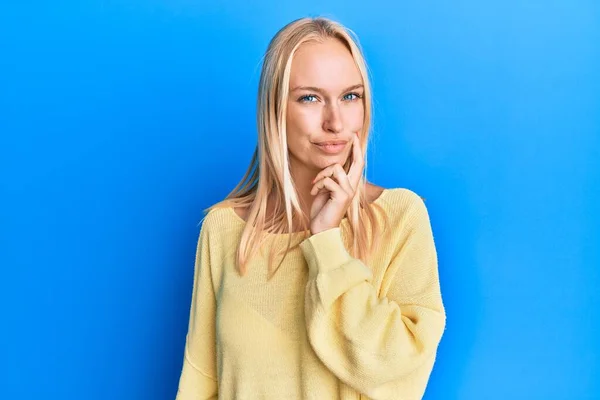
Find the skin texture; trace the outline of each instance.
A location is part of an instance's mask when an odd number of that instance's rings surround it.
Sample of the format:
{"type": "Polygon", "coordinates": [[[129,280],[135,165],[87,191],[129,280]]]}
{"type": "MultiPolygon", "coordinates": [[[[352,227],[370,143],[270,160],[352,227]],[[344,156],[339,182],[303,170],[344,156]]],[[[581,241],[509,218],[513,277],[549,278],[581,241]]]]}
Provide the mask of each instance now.
{"type": "Polygon", "coordinates": [[[360,181],[364,166],[364,159],[359,141],[358,134],[353,134],[352,139],[352,164],[347,175],[342,166],[338,162],[327,167],[317,174],[313,181],[314,183],[310,193],[314,198],[311,206],[310,215],[311,220],[310,225],[311,234],[316,234],[325,230],[339,226],[345,214],[347,209],[350,205],[360,181]]]}
{"type": "MultiPolygon", "coordinates": [[[[325,41],[305,43],[299,47],[292,61],[290,81],[290,91],[287,107],[287,136],[291,173],[296,183],[301,206],[306,215],[310,215],[310,233],[315,234],[327,229],[339,226],[351,201],[357,187],[364,168],[364,155],[359,143],[358,136],[363,124],[364,112],[362,78],[349,50],[338,39],[326,39],[325,41]],[[341,140],[346,142],[342,151],[336,154],[328,154],[321,150],[315,143],[332,140],[341,140]],[[352,157],[353,163],[347,176],[342,167],[348,158],[352,157]]],[[[367,197],[372,201],[380,195],[383,188],[367,183],[367,197]]],[[[243,219],[245,214],[241,209],[238,213],[243,219]]]]}
{"type": "Polygon", "coordinates": [[[364,166],[364,158],[358,139],[358,135],[363,125],[364,113],[362,78],[349,50],[337,39],[328,39],[322,42],[313,42],[302,44],[292,59],[287,115],[287,135],[291,173],[296,183],[303,210],[311,217],[310,228],[313,234],[338,226],[343,218],[358,185],[364,166]],[[342,140],[346,142],[342,152],[335,154],[326,154],[314,144],[330,140],[342,140]],[[342,167],[348,157],[353,157],[353,165],[347,176],[342,167]],[[305,89],[310,86],[316,89],[305,89]]]}

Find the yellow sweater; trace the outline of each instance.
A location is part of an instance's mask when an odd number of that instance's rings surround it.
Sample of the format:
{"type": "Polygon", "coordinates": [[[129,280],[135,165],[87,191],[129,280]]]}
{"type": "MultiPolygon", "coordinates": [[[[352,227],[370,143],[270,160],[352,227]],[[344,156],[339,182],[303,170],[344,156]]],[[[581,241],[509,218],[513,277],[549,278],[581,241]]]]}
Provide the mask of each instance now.
{"type": "MultiPolygon", "coordinates": [[[[272,279],[267,281],[267,250],[250,261],[247,274],[242,278],[235,270],[236,249],[245,223],[231,208],[214,209],[206,215],[201,227],[196,255],[191,308],[182,368],[176,400],[218,399],[229,400],[263,399],[269,400],[308,399],[389,399],[410,400],[422,398],[435,360],[438,346],[445,328],[446,318],[440,290],[436,251],[428,213],[423,200],[408,188],[385,189],[375,202],[384,208],[393,227],[382,237],[371,266],[349,255],[349,222],[345,218],[339,227],[320,232],[305,239],[287,257],[272,279]]],[[[287,234],[276,235],[273,245],[287,245],[287,234]]]]}

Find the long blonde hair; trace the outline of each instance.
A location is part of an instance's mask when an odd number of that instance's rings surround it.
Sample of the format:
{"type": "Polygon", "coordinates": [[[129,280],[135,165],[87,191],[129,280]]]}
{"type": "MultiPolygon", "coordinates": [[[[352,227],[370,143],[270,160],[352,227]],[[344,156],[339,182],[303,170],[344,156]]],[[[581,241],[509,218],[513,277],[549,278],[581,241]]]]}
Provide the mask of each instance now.
{"type": "MultiPolygon", "coordinates": [[[[229,207],[249,209],[237,251],[237,268],[242,277],[247,271],[247,263],[266,240],[274,234],[289,233],[286,247],[279,264],[273,268],[275,246],[271,247],[268,264],[270,278],[280,266],[288,252],[310,234],[306,221],[309,220],[301,209],[289,165],[286,131],[286,117],[292,59],[299,46],[310,41],[320,41],[330,38],[338,39],[348,48],[362,77],[364,88],[364,123],[360,134],[361,146],[365,155],[365,172],[366,168],[366,155],[371,123],[371,91],[367,67],[356,35],[339,23],[323,17],[311,18],[302,18],[291,22],[278,31],[269,44],[263,62],[258,91],[257,110],[258,143],[244,177],[226,198],[206,210],[229,207]],[[291,247],[293,231],[293,220],[299,220],[305,235],[291,247]],[[270,228],[266,231],[267,203],[270,194],[275,199],[270,228]]],[[[358,188],[346,215],[349,221],[353,240],[352,256],[367,262],[373,248],[377,246],[380,227],[374,212],[374,203],[369,204],[366,194],[364,173],[358,188]],[[374,240],[369,241],[369,233],[374,240]]],[[[347,173],[352,161],[350,156],[343,167],[347,173]]]]}

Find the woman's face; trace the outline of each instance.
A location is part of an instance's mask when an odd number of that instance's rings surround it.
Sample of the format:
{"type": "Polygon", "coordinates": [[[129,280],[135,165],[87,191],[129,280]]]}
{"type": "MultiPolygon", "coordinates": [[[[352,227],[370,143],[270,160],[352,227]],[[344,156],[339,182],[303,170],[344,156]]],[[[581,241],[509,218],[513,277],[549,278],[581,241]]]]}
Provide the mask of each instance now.
{"type": "Polygon", "coordinates": [[[292,61],[289,94],[287,109],[287,138],[291,164],[294,169],[299,164],[315,173],[334,163],[345,164],[352,147],[352,136],[360,132],[363,126],[364,112],[363,97],[364,93],[362,78],[349,50],[337,39],[329,39],[321,43],[305,43],[299,47],[292,61]],[[342,144],[325,146],[325,142],[336,142],[342,144]]]}

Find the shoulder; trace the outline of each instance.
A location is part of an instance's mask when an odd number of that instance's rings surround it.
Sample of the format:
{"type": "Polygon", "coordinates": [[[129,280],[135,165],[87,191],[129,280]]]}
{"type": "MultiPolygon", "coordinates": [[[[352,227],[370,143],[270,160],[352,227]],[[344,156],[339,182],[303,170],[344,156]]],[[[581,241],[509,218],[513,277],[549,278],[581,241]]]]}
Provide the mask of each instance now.
{"type": "Polygon", "coordinates": [[[227,233],[238,227],[239,223],[238,219],[235,216],[233,209],[225,207],[218,206],[209,208],[204,216],[199,223],[200,227],[200,236],[209,237],[214,237],[217,235],[221,236],[223,233],[227,233]]]}
{"type": "Polygon", "coordinates": [[[399,187],[394,188],[386,188],[383,193],[382,200],[387,205],[392,205],[396,211],[401,212],[420,207],[425,207],[425,200],[427,199],[409,188],[399,187]]]}
{"type": "Polygon", "coordinates": [[[410,222],[429,222],[429,217],[427,208],[424,197],[409,188],[399,187],[385,189],[381,201],[381,205],[389,216],[394,225],[405,225],[410,222]]]}

